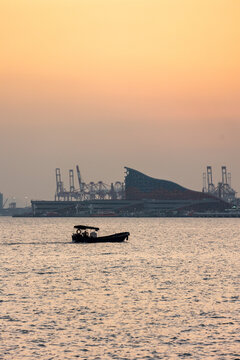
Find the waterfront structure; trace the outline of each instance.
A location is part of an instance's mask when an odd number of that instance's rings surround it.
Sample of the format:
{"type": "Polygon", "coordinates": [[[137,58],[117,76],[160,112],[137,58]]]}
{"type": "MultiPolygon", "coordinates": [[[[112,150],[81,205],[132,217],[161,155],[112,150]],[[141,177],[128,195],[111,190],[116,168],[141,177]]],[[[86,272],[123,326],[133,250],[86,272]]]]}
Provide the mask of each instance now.
{"type": "Polygon", "coordinates": [[[222,176],[221,181],[219,181],[217,186],[214,185],[213,180],[212,166],[207,166],[207,172],[203,172],[203,192],[211,194],[217,197],[221,198],[226,201],[229,202],[233,203],[237,201],[236,194],[237,194],[235,190],[231,187],[231,173],[227,171],[226,165],[221,167],[221,172],[222,176]]]}
{"type": "Polygon", "coordinates": [[[171,181],[165,180],[155,179],[144,174],[136,170],[130,168],[126,168],[125,185],[125,191],[124,198],[120,199],[93,199],[66,201],[32,201],[33,216],[127,216],[188,216],[195,212],[204,212],[208,211],[215,212],[223,211],[229,207],[228,203],[210,194],[191,190],[181,186],[171,181]]]}
{"type": "Polygon", "coordinates": [[[103,181],[84,183],[80,171],[78,164],[76,167],[77,173],[78,185],[77,189],[75,186],[74,175],[74,170],[72,169],[69,170],[69,190],[66,189],[62,180],[60,168],[56,168],[56,187],[55,200],[60,201],[69,201],[76,200],[74,201],[95,200],[122,200],[124,197],[124,184],[119,181],[114,182],[116,183],[111,183],[111,185],[105,184],[103,181]]]}
{"type": "Polygon", "coordinates": [[[176,183],[171,181],[153,178],[131,168],[125,167],[126,171],[125,182],[125,199],[133,201],[140,200],[160,202],[166,202],[172,205],[176,205],[175,209],[179,211],[182,210],[199,210],[203,211],[212,210],[217,210],[219,211],[229,207],[227,202],[222,200],[211,194],[191,190],[179,185],[176,183]]]}

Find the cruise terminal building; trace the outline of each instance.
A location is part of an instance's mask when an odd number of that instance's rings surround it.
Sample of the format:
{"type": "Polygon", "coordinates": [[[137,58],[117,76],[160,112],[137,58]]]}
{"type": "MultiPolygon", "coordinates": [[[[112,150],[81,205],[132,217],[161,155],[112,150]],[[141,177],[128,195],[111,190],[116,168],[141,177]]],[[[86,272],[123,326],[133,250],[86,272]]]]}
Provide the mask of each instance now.
{"type": "Polygon", "coordinates": [[[125,195],[123,199],[119,200],[99,200],[101,199],[78,201],[32,201],[32,206],[33,216],[186,216],[195,212],[221,212],[230,207],[229,204],[221,199],[210,194],[191,190],[181,186],[174,182],[166,180],[156,179],[151,177],[131,168],[125,167],[126,172],[125,177],[125,195]]]}

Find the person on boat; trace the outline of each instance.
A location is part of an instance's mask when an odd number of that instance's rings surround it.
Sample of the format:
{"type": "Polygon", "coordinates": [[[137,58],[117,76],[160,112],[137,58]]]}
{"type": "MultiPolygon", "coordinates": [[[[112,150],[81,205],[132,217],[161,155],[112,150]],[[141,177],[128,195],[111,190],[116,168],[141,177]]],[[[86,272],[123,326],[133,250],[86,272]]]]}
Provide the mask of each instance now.
{"type": "Polygon", "coordinates": [[[89,237],[89,234],[87,230],[86,229],[83,233],[84,238],[85,237],[89,237]]]}
{"type": "Polygon", "coordinates": [[[82,236],[82,234],[81,229],[77,229],[76,234],[77,232],[77,234],[82,236]]]}
{"type": "Polygon", "coordinates": [[[90,237],[96,238],[97,237],[97,233],[94,229],[90,234],[90,237]]]}

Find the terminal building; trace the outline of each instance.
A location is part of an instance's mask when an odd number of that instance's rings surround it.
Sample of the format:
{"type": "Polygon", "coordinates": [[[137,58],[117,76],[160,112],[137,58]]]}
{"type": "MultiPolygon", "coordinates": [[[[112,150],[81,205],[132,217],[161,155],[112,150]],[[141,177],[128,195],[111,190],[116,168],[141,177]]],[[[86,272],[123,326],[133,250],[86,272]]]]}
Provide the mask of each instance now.
{"type": "Polygon", "coordinates": [[[125,167],[126,172],[124,186],[124,196],[120,199],[97,199],[65,201],[32,201],[33,216],[189,216],[189,214],[196,212],[221,212],[230,207],[229,203],[211,194],[202,192],[194,191],[181,186],[174,182],[166,180],[156,179],[151,177],[131,168],[125,167]]]}
{"type": "Polygon", "coordinates": [[[125,182],[125,193],[126,199],[131,200],[143,200],[145,199],[170,201],[186,201],[210,203],[212,201],[214,205],[217,202],[220,207],[224,205],[225,202],[218,201],[216,197],[207,193],[200,192],[191,190],[181,186],[171,181],[165,180],[156,179],[146,175],[136,170],[126,167],[125,166],[126,171],[125,182]]]}

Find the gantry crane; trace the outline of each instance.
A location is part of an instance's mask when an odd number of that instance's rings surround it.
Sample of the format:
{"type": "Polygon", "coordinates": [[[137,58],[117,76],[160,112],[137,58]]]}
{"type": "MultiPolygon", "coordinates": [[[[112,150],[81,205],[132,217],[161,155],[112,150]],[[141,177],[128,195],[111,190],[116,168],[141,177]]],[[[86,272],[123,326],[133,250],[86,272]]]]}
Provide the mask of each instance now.
{"type": "Polygon", "coordinates": [[[119,181],[115,182],[115,184],[112,183],[111,186],[107,185],[103,181],[99,181],[96,183],[92,181],[87,184],[82,181],[80,170],[78,164],[76,167],[79,189],[76,189],[74,183],[74,173],[73,169],[69,170],[69,191],[65,190],[61,177],[61,173],[59,168],[56,169],[56,189],[55,200],[61,201],[68,200],[76,200],[80,201],[87,200],[94,200],[117,199],[123,199],[125,194],[124,188],[124,184],[119,181]]]}

